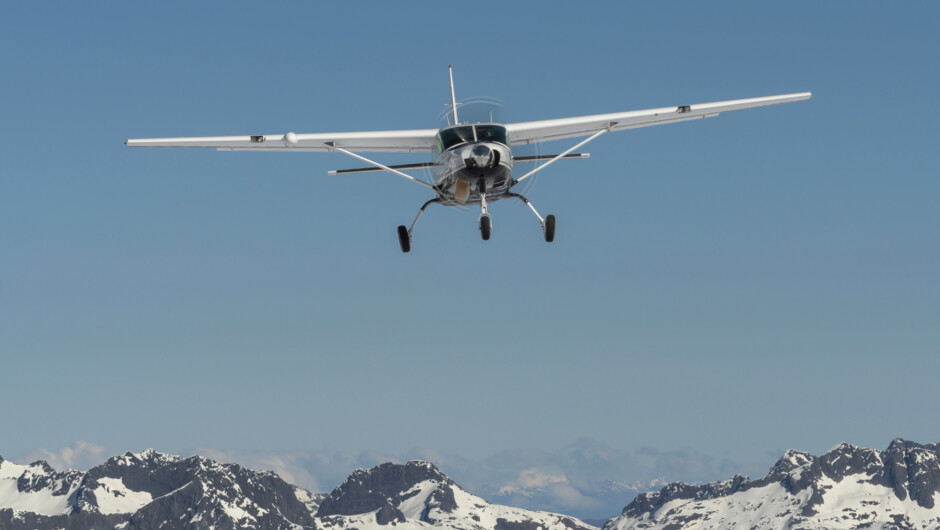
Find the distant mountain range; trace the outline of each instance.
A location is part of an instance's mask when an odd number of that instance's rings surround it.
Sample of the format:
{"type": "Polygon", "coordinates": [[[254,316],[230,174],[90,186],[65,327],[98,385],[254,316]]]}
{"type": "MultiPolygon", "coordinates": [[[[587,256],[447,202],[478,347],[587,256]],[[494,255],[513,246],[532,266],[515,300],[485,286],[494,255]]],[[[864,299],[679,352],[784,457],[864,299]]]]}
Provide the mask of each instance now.
{"type": "MultiPolygon", "coordinates": [[[[316,494],[284,482],[276,473],[252,471],[235,464],[222,464],[200,457],[182,458],[150,450],[114,457],[86,472],[58,472],[42,461],[23,466],[0,459],[0,529],[218,529],[252,528],[265,529],[374,530],[391,526],[405,530],[435,527],[474,530],[592,530],[596,527],[572,517],[492,504],[464,490],[430,463],[413,461],[403,465],[389,464],[357,470],[329,494],[316,494]]],[[[841,444],[820,457],[793,450],[786,452],[764,478],[754,481],[738,475],[726,481],[699,485],[671,483],[656,492],[639,494],[619,515],[607,521],[603,530],[738,528],[881,528],[940,529],[940,444],[923,445],[898,439],[885,452],[841,444]]]]}
{"type": "Polygon", "coordinates": [[[159,529],[348,529],[375,529],[391,525],[402,529],[435,527],[496,530],[590,530],[594,528],[572,517],[490,504],[463,490],[430,463],[413,461],[404,465],[384,464],[368,470],[357,470],[329,495],[315,494],[289,484],[272,472],[251,471],[236,464],[220,464],[198,456],[184,459],[150,450],[116,457],[85,472],[57,472],[41,461],[26,466],[0,460],[0,529],[159,529]]]}

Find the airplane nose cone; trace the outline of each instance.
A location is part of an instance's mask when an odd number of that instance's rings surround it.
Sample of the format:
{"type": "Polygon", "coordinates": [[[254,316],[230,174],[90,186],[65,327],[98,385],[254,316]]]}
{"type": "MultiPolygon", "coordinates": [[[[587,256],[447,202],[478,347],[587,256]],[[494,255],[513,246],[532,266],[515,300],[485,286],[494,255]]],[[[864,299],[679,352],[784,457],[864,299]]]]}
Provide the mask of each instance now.
{"type": "Polygon", "coordinates": [[[472,151],[472,155],[476,157],[489,157],[491,150],[487,145],[483,144],[475,145],[472,151]]]}
{"type": "Polygon", "coordinates": [[[488,145],[480,144],[473,147],[471,151],[471,158],[475,167],[485,168],[491,166],[492,156],[492,151],[488,145]]]}

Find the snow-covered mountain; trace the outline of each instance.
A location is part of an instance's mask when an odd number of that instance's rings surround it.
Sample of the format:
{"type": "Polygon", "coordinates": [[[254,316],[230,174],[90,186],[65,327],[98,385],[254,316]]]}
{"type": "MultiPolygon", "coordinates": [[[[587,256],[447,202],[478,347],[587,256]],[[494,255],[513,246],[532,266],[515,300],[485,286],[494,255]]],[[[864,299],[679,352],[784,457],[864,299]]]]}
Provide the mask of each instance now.
{"type": "Polygon", "coordinates": [[[485,530],[593,530],[592,526],[572,517],[545,512],[538,512],[491,504],[465,491],[430,463],[413,461],[405,465],[383,464],[369,470],[358,470],[321,502],[317,515],[317,527],[324,529],[356,528],[361,529],[377,529],[389,524],[405,530],[437,527],[454,529],[485,530]]]}
{"type": "MultiPolygon", "coordinates": [[[[13,529],[220,529],[249,528],[339,530],[419,530],[438,528],[477,530],[598,530],[585,522],[568,516],[491,504],[467,492],[429,463],[414,461],[404,465],[388,464],[356,471],[329,495],[312,493],[283,481],[275,473],[251,471],[235,464],[220,464],[201,457],[184,458],[148,451],[115,457],[87,472],[58,472],[42,461],[23,466],[0,459],[0,530],[13,529]]],[[[801,451],[787,451],[763,478],[753,481],[739,475],[723,482],[700,485],[672,483],[655,492],[639,494],[618,517],[608,520],[603,530],[742,528],[792,529],[886,528],[897,529],[940,529],[940,443],[924,445],[897,439],[883,452],[842,443],[819,458],[801,451]]]]}
{"type": "Polygon", "coordinates": [[[0,460],[0,528],[48,529],[120,528],[125,529],[150,528],[295,528],[313,525],[312,510],[318,506],[319,497],[285,482],[273,472],[255,472],[234,464],[219,464],[201,457],[182,458],[148,450],[141,453],[115,457],[85,473],[73,471],[59,473],[42,461],[26,466],[0,460]]]}
{"type": "Polygon", "coordinates": [[[182,458],[149,450],[115,457],[83,474],[75,471],[58,472],[42,461],[23,466],[0,460],[0,529],[154,529],[223,529],[246,528],[273,529],[382,529],[389,524],[404,530],[437,527],[474,530],[593,530],[597,529],[569,516],[492,505],[465,491],[429,463],[415,461],[404,465],[384,464],[368,470],[358,470],[329,495],[315,494],[282,481],[275,473],[251,471],[235,464],[220,464],[201,457],[182,458]]]}
{"type": "Polygon", "coordinates": [[[623,510],[621,515],[608,521],[603,530],[744,528],[749,529],[836,529],[849,528],[900,529],[938,529],[940,523],[940,443],[924,445],[897,439],[883,452],[842,443],[820,457],[793,450],[786,452],[762,479],[751,481],[739,475],[727,481],[700,485],[672,483],[657,492],[641,494],[623,510]]]}

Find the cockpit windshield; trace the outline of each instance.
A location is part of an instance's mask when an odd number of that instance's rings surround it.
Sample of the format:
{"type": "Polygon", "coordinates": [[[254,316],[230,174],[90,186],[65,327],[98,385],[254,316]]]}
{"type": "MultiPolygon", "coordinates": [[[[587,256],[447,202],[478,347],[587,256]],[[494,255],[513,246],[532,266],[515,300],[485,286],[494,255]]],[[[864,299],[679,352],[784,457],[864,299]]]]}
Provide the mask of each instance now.
{"type": "Polygon", "coordinates": [[[440,131],[439,134],[440,150],[443,151],[460,144],[478,141],[484,141],[497,142],[508,146],[508,136],[505,127],[498,125],[467,125],[447,128],[440,131]]]}
{"type": "Polygon", "coordinates": [[[442,151],[460,144],[474,141],[473,126],[461,126],[444,129],[440,131],[439,135],[442,151]]]}
{"type": "Polygon", "coordinates": [[[497,125],[476,125],[475,127],[478,141],[488,141],[502,143],[500,144],[508,145],[507,132],[505,127],[497,125]]]}

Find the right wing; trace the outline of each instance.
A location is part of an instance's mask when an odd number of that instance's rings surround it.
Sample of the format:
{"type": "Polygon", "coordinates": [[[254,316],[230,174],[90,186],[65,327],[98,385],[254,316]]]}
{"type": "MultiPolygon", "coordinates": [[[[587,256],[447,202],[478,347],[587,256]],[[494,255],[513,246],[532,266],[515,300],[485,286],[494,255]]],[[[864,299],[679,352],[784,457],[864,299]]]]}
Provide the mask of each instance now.
{"type": "Polygon", "coordinates": [[[713,117],[723,112],[804,100],[812,97],[810,92],[680,106],[625,112],[506,124],[507,131],[512,145],[523,145],[555,140],[587,136],[606,129],[610,132],[697,119],[713,117]]]}
{"type": "Polygon", "coordinates": [[[172,138],[129,139],[124,143],[129,147],[191,147],[214,148],[221,151],[280,151],[325,152],[332,151],[334,147],[360,152],[431,152],[436,143],[437,129],[416,130],[299,134],[292,133],[269,135],[172,138]]]}

